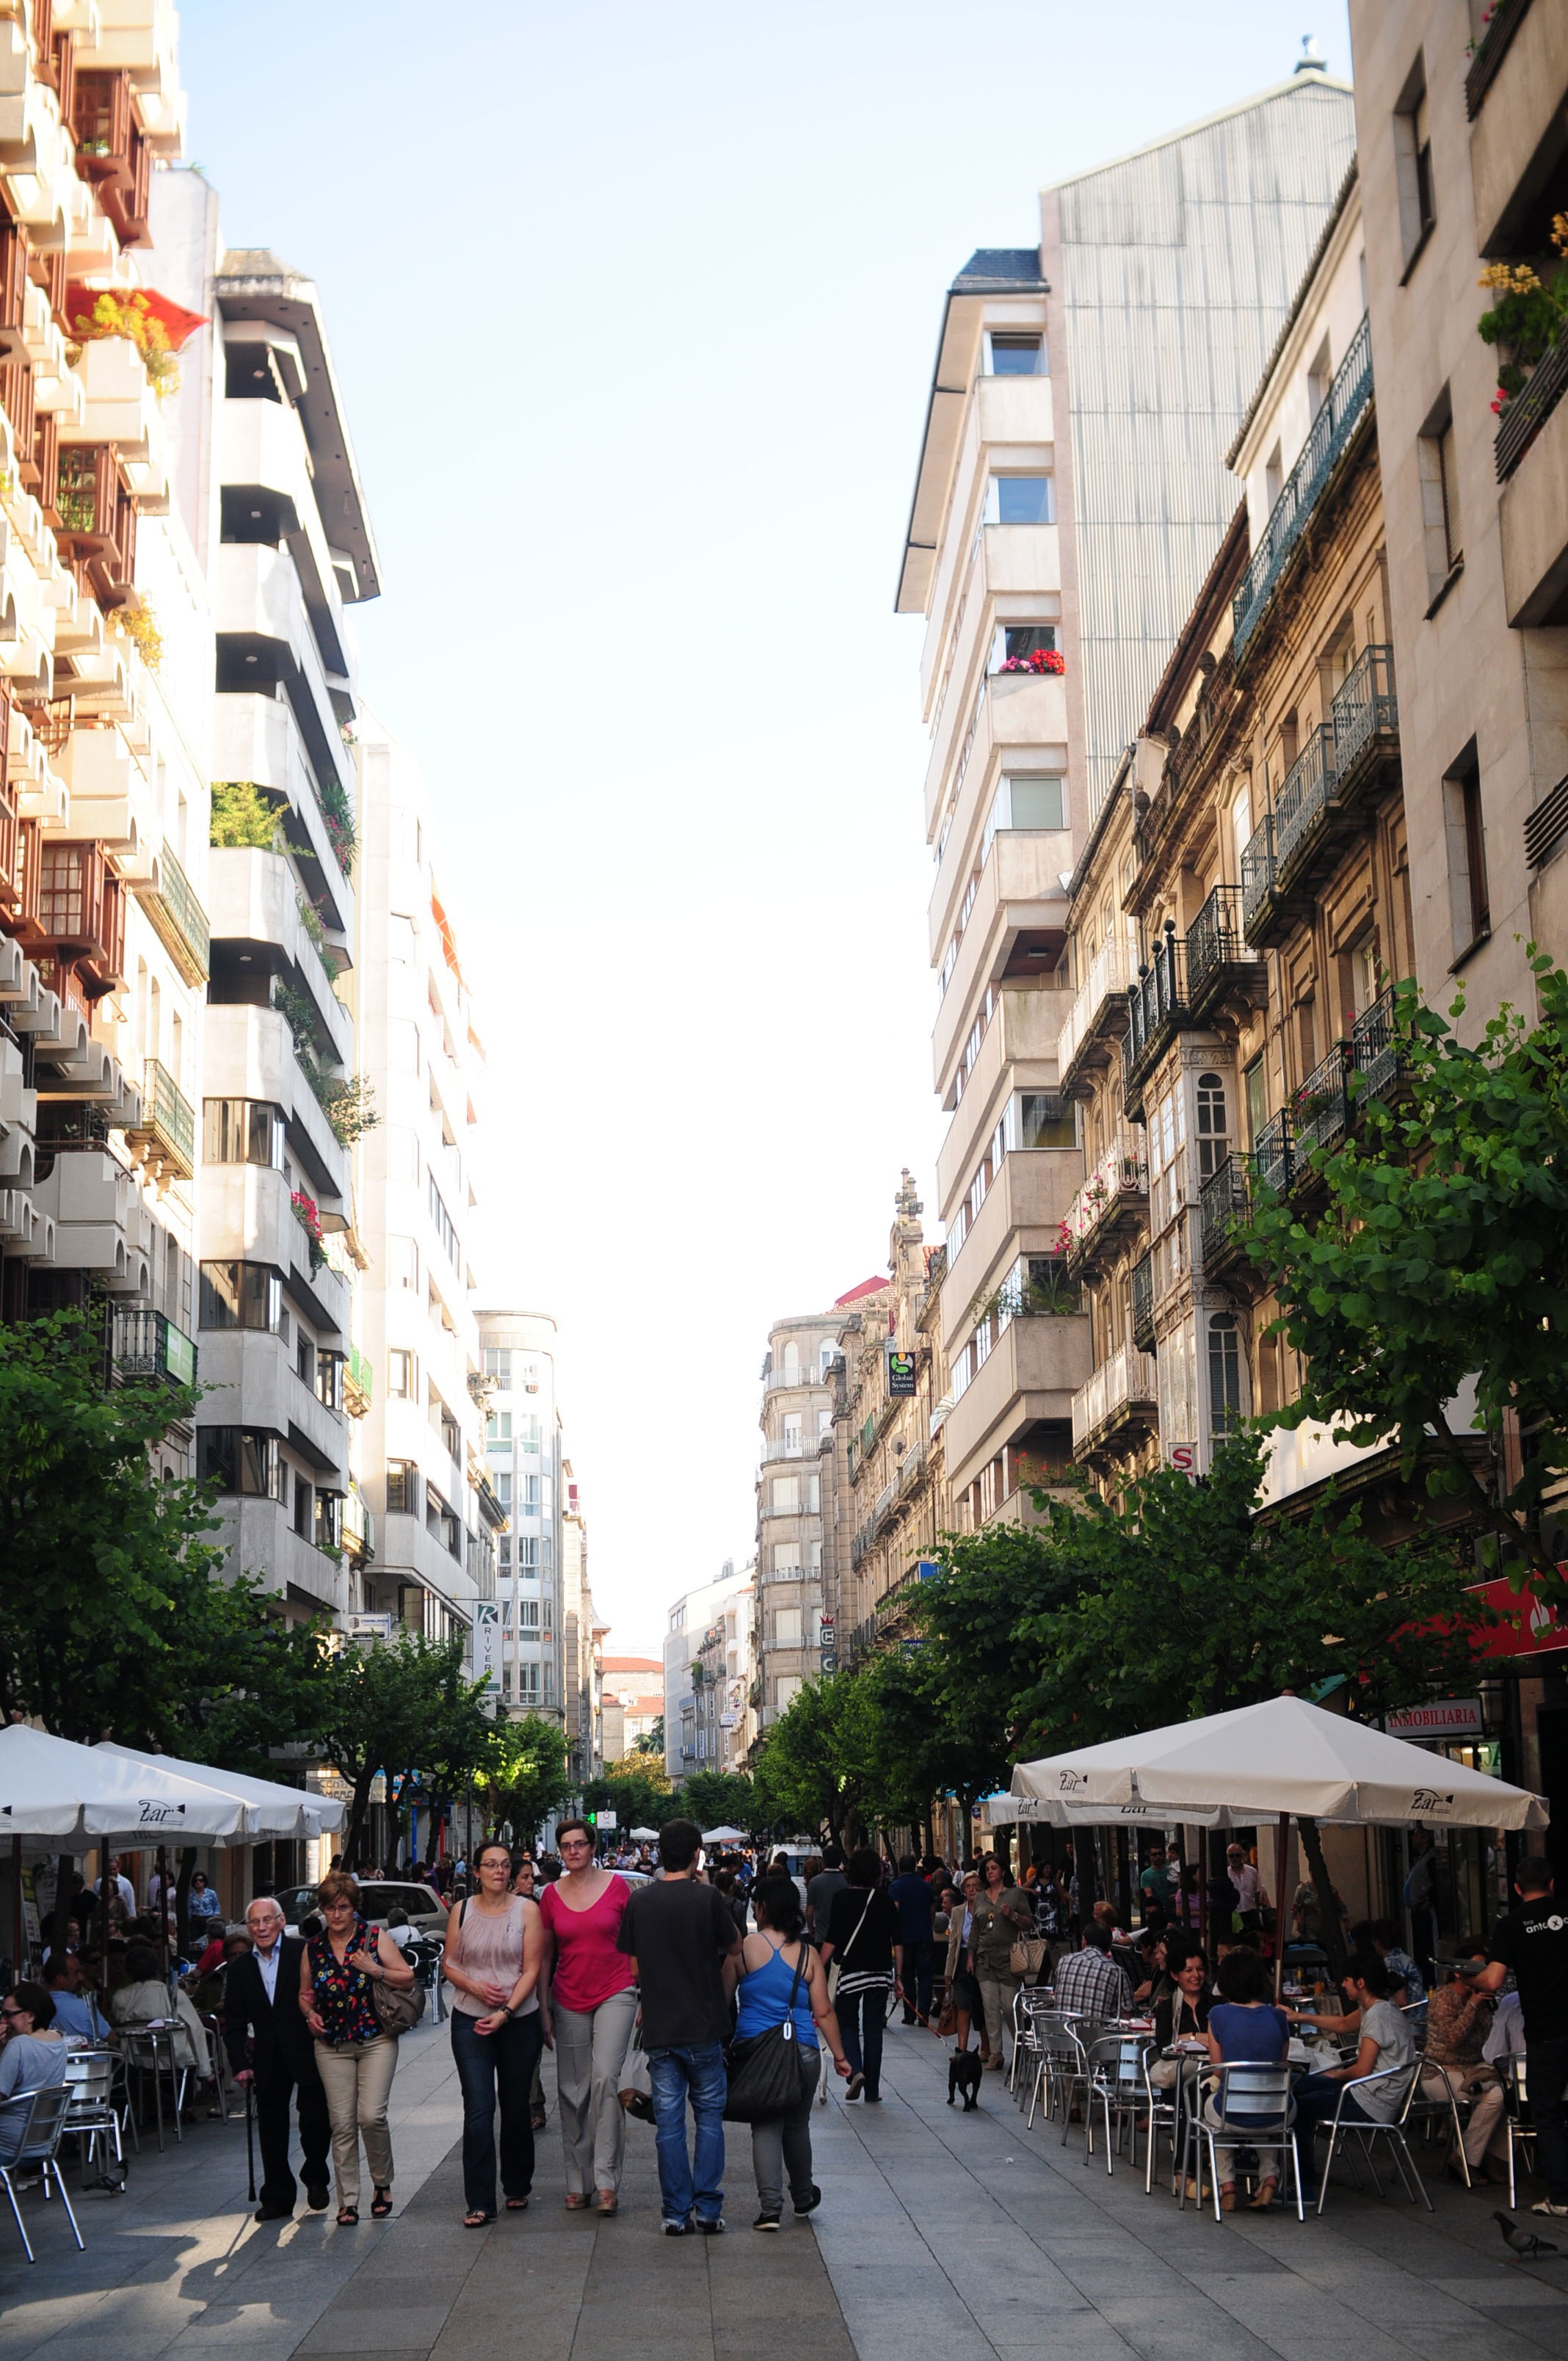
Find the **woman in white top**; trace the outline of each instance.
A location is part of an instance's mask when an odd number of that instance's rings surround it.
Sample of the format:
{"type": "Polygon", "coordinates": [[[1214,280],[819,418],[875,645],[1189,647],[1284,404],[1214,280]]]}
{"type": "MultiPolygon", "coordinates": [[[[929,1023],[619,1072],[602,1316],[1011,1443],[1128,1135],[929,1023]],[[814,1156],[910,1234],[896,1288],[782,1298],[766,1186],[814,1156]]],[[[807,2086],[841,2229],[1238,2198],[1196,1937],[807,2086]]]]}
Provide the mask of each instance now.
{"type": "Polygon", "coordinates": [[[476,1891],[450,1912],[443,1965],[444,1978],[453,1988],[452,2044],[464,2099],[463,2156],[466,2226],[479,2228],[495,2219],[497,2191],[495,2120],[499,2092],[500,2180],[508,2211],[521,2211],[528,2203],[535,2165],[531,2094],[543,2041],[538,1987],[543,1955],[543,1927],[538,1905],[513,1891],[510,1847],[493,1840],[481,1847],[475,1862],[476,1891]]]}

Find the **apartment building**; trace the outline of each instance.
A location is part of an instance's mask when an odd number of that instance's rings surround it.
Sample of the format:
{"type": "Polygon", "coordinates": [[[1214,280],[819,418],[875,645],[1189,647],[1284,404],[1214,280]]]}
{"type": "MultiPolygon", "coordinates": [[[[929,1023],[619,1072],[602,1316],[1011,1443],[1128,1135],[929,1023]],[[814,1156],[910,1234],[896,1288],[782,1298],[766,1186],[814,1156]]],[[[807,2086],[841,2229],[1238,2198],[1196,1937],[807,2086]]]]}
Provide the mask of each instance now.
{"type": "MultiPolygon", "coordinates": [[[[486,1423],[486,1448],[492,1484],[510,1529],[499,1536],[497,1574],[501,1633],[503,1704],[514,1714],[538,1713],[565,1727],[565,1681],[563,1489],[565,1468],[556,1366],[557,1327],[553,1316],[519,1311],[481,1310],[477,1314],[486,1423]]],[[[582,1631],[584,1575],[575,1557],[572,1611],[582,1631]]],[[[579,1547],[582,1527],[575,1499],[574,1550],[579,1547]]],[[[575,1742],[584,1743],[580,1719],[575,1742]]]]}
{"type": "Polygon", "coordinates": [[[589,1578],[587,1524],[578,1485],[570,1460],[561,1460],[561,1600],[562,1694],[569,1763],[575,1777],[585,1781],[597,1775],[602,1766],[602,1693],[600,1651],[608,1626],[600,1620],[593,1600],[589,1578]]]}
{"type": "Polygon", "coordinates": [[[841,1323],[828,1371],[833,1386],[831,1444],[822,1454],[825,1602],[818,1669],[826,1672],[852,1664],[885,1636],[903,1631],[903,1593],[922,1565],[934,1562],[938,1536],[952,1526],[944,1471],[948,1377],[941,1344],[939,1308],[945,1255],[924,1245],[921,1202],[906,1168],[894,1201],[887,1279],[877,1293],[864,1295],[841,1323]]]}
{"type": "Polygon", "coordinates": [[[505,1497],[489,1474],[482,1400],[484,1372],[470,1243],[477,1200],[476,1157],[483,1050],[453,925],[443,899],[427,787],[412,756],[367,714],[357,724],[363,890],[357,992],[360,1065],[378,1120],[357,1147],[358,1225],[377,1285],[367,1292],[360,1336],[375,1381],[364,1429],[363,1493],[376,1523],[376,1555],[361,1575],[362,1605],[434,1638],[473,1632],[473,1662],[506,1693],[496,1545],[510,1519],[505,1497]]]}
{"type": "Polygon", "coordinates": [[[1526,941],[1564,957],[1568,937],[1568,697],[1563,664],[1568,598],[1568,362],[1561,341],[1530,370],[1528,387],[1497,410],[1499,355],[1476,331],[1495,295],[1476,284],[1487,265],[1532,266],[1549,282],[1563,266],[1551,231],[1568,205],[1568,22],[1561,6],[1514,0],[1484,10],[1466,0],[1355,1],[1351,12],[1365,218],[1366,292],[1387,528],[1390,631],[1399,684],[1411,901],[1418,970],[1430,995],[1463,983],[1472,1034],[1502,1002],[1533,1009],[1526,941]]]}
{"type": "Polygon", "coordinates": [[[665,1774],[676,1784],[693,1770],[744,1765],[745,1751],[759,1724],[752,1638],[755,1598],[759,1586],[754,1566],[738,1570],[727,1560],[718,1579],[685,1594],[670,1608],[663,1649],[663,1706],[665,1774]],[[708,1634],[718,1632],[721,1639],[710,1643],[708,1634]]]}
{"type": "Polygon", "coordinates": [[[601,1691],[600,1751],[603,1763],[614,1763],[633,1751],[644,1738],[651,1736],[663,1718],[663,1660],[641,1657],[602,1655],[599,1661],[601,1691]]]}
{"type": "MultiPolygon", "coordinates": [[[[1038,247],[979,251],[951,285],[944,314],[898,589],[898,610],[927,617],[920,683],[932,742],[924,805],[935,866],[929,939],[940,994],[933,1044],[936,1087],[950,1119],[936,1190],[948,1246],[939,1319],[952,1400],[944,1428],[947,1477],[960,1526],[1023,1512],[1020,1484],[1050,1477],[1070,1456],[1072,1398],[1091,1374],[1089,1325],[1058,1267],[1062,1225],[1083,1177],[1076,1120],[1060,1090],[1057,1041],[1074,995],[1063,966],[1071,879],[1116,775],[1133,718],[1144,710],[1236,504],[1223,462],[1347,170],[1354,142],[1350,93],[1311,67],[1254,100],[1043,194],[1038,247]]],[[[1125,936],[1116,937],[1107,964],[1125,959],[1125,936]]]]}
{"type": "MultiPolygon", "coordinates": [[[[57,31],[47,8],[19,13],[0,27],[0,505],[5,517],[0,555],[0,1316],[103,1304],[108,1362],[120,1374],[188,1379],[194,1372],[195,1232],[193,1078],[200,1055],[207,936],[198,895],[204,864],[211,621],[185,524],[171,504],[173,354],[203,324],[160,291],[148,240],[152,167],[179,156],[184,109],[170,15],[130,0],[108,26],[93,11],[57,31]]],[[[166,1470],[191,1472],[192,1434],[172,1430],[159,1455],[166,1470]]]]}

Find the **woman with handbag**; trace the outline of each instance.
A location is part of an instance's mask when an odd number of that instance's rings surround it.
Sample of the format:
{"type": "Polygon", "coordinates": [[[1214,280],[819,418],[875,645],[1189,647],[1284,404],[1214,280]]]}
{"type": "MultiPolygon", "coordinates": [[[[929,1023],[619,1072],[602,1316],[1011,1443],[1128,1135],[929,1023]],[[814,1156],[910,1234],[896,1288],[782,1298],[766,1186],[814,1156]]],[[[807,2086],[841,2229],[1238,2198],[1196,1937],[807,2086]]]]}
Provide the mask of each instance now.
{"type": "Polygon", "coordinates": [[[360,1915],[358,1881],[345,1872],[328,1872],[316,1894],[324,1931],[308,1940],[302,1957],[300,2006],[316,2043],[316,2059],[330,2115],[339,2227],[358,2223],[360,2137],[373,2182],[372,2215],[379,2220],[392,2213],[393,2159],[386,2116],[404,2016],[395,1997],[415,1990],[415,1971],[390,1938],[383,1938],[360,1915]]]}
{"type": "Polygon", "coordinates": [[[737,2046],[730,2063],[737,2092],[750,2064],[761,2070],[778,2064],[771,2052],[782,2048],[794,2073],[787,2111],[751,2121],[752,2159],[760,2208],[753,2229],[774,2233],[781,2227],[784,2181],[787,2176],[795,2215],[805,2217],[820,2202],[820,2192],[812,2180],[810,2112],[820,2071],[820,2042],[826,2040],[839,2076],[851,2075],[822,1964],[804,1935],[804,1915],[795,1881],[786,1874],[770,1874],[758,1882],[751,1898],[758,1929],[744,1938],[738,1991],[737,2046]],[[771,2036],[770,2053],[764,2057],[761,2047],[771,2036]]]}
{"type": "Polygon", "coordinates": [[[890,1896],[880,1889],[882,1862],[873,1848],[855,1849],[848,1862],[849,1885],[834,1897],[821,1963],[832,1969],[829,1988],[851,2070],[846,2097],[862,2096],[867,2103],[880,2103],[880,2075],[888,1993],[903,1993],[903,1949],[899,1914],[890,1896]]]}
{"type": "Polygon", "coordinates": [[[987,2070],[1003,2070],[1004,2028],[1012,2028],[1014,2000],[1023,1982],[1028,1956],[1022,1949],[1021,1938],[1033,1936],[1034,1917],[1027,1894],[1009,1883],[1001,1861],[992,1853],[981,1861],[980,1888],[973,1905],[970,1945],[984,2015],[987,2070]],[[1014,1966],[1014,1946],[1020,1946],[1019,1962],[1014,1966]]]}
{"type": "Polygon", "coordinates": [[[538,1983],[543,1951],[543,1927],[538,1904],[510,1891],[511,1867],[509,1846],[495,1840],[480,1846],[475,1861],[477,1892],[451,1910],[442,1970],[453,1990],[452,2048],[464,2096],[465,2226],[478,2228],[496,2219],[497,2171],[495,2124],[499,2091],[500,2126],[500,2178],[508,2212],[520,2212],[529,2203],[534,2164],[532,2092],[543,2044],[538,1983]]]}

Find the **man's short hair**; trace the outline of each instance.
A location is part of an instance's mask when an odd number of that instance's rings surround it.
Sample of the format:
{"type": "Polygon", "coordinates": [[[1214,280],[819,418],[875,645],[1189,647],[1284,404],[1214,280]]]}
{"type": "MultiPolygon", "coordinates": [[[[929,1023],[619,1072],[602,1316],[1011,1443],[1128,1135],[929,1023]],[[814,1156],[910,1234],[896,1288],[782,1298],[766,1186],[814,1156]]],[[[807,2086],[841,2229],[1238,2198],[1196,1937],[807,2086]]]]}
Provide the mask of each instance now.
{"type": "Polygon", "coordinates": [[[256,1895],[247,1906],[246,1916],[247,1921],[254,1910],[260,1908],[272,1912],[281,1919],[285,1916],[282,1906],[273,1895],[256,1895]]]}
{"type": "Polygon", "coordinates": [[[911,1853],[903,1853],[898,1858],[897,1865],[901,1874],[909,1874],[916,1872],[917,1866],[916,1856],[911,1853]]]}
{"type": "Polygon", "coordinates": [[[1515,1872],[1514,1882],[1522,1894],[1545,1894],[1551,1890],[1553,1880],[1552,1862],[1543,1856],[1530,1855],[1520,1859],[1515,1872]]]}
{"type": "Polygon", "coordinates": [[[830,1841],[822,1847],[822,1859],[826,1867],[830,1870],[843,1870],[845,1857],[842,1847],[835,1842],[830,1841]]]}
{"type": "Polygon", "coordinates": [[[683,1817],[676,1817],[663,1823],[659,1832],[659,1854],[662,1866],[665,1871],[677,1872],[690,1867],[701,1848],[701,1832],[695,1821],[683,1817]]]}
{"type": "Polygon", "coordinates": [[[1113,1945],[1112,1930],[1099,1919],[1092,1917],[1083,1927],[1083,1944],[1085,1948],[1092,1948],[1103,1954],[1109,1955],[1113,1945]]]}
{"type": "Polygon", "coordinates": [[[51,1988],[60,1982],[69,1972],[75,1955],[63,1949],[51,1949],[50,1957],[43,1968],[43,1982],[51,1988]]]}

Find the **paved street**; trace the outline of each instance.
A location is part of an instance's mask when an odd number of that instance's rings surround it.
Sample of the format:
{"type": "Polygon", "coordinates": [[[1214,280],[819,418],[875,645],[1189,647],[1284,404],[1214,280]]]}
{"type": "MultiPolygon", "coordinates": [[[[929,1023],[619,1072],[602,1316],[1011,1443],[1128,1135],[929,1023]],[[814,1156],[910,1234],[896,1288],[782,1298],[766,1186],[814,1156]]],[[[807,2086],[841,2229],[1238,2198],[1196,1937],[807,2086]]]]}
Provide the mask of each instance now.
{"type": "Polygon", "coordinates": [[[634,2126],[621,2217],[602,2226],[562,2209],[554,2122],[543,2144],[535,2209],[476,2234],[461,2227],[457,2095],[443,2027],[406,2039],[393,2106],[400,2212],[390,2223],[338,2233],[326,2214],[258,2230],[247,2216],[242,2126],[197,2126],[182,2147],[133,2161],[130,2196],[81,2201],[87,2255],[79,2257],[35,2199],[28,2209],[41,2260],[29,2271],[0,2223],[0,2361],[215,2361],[220,2350],[247,2361],[373,2350],[385,2361],[459,2361],[521,2336],[537,2361],[648,2361],[676,2345],[686,2361],[729,2361],[783,2347],[826,2361],[901,2361],[916,2351],[954,2361],[1109,2361],[1134,2353],[1157,2361],[1515,2361],[1568,2354],[1568,2258],[1523,2270],[1507,2259],[1490,2214],[1496,2199],[1434,2183],[1435,2216],[1335,2188],[1322,2222],[1182,2215],[1121,2169],[1113,2179],[1038,2125],[1028,2135],[1004,2092],[970,2117],[945,2105],[945,2052],[927,2036],[894,2032],[882,2109],[828,2107],[815,2115],[821,2213],[772,2239],[754,2236],[747,2137],[733,2138],[727,2239],[673,2243],[659,2236],[651,2132],[634,2126]]]}

